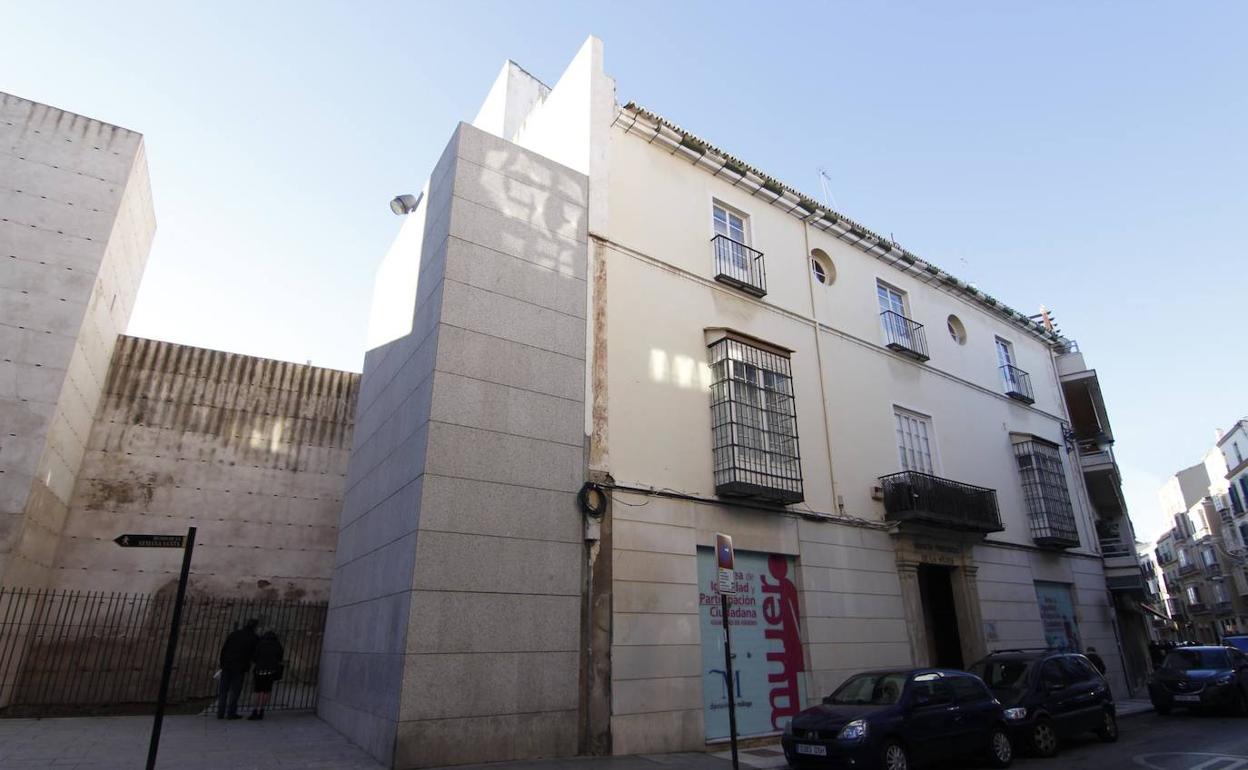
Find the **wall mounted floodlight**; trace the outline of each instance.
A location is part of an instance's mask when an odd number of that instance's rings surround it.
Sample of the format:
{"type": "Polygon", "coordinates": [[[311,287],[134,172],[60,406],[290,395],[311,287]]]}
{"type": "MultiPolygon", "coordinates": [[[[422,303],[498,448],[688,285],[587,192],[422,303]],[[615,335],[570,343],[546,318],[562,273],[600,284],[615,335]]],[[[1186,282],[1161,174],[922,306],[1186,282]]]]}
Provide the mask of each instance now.
{"type": "Polygon", "coordinates": [[[423,196],[423,192],[419,195],[404,194],[394,197],[390,203],[390,207],[393,213],[397,215],[405,215],[410,213],[417,208],[423,196]]]}

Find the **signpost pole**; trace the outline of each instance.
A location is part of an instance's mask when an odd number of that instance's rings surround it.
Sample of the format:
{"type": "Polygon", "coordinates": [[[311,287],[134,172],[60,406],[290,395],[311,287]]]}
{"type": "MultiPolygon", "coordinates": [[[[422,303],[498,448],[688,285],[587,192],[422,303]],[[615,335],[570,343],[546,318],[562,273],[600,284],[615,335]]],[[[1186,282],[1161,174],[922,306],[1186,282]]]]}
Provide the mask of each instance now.
{"type": "Polygon", "coordinates": [[[733,770],[739,770],[737,732],[735,709],[736,695],[732,662],[729,615],[729,595],[721,592],[721,614],[724,632],[725,667],[728,687],[728,707],[731,749],[733,770]]]}
{"type": "Polygon", "coordinates": [[[721,533],[716,533],[715,542],[717,565],[717,586],[721,599],[721,617],[724,633],[724,648],[731,749],[733,770],[739,770],[735,701],[737,697],[732,661],[729,614],[729,597],[736,594],[735,554],[731,536],[721,533]]]}
{"type": "Polygon", "coordinates": [[[196,527],[189,527],[185,539],[183,558],[171,623],[159,691],[146,765],[146,770],[155,770],[157,753],[168,692],[175,656],[182,612],[196,533],[196,527]]]}

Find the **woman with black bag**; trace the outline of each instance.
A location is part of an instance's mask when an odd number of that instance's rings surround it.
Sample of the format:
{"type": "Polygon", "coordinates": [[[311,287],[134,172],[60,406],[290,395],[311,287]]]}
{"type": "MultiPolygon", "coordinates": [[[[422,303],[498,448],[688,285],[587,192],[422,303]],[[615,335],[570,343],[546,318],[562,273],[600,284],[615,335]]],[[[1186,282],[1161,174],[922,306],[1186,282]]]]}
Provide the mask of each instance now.
{"type": "Polygon", "coordinates": [[[253,689],[256,695],[256,705],[248,719],[253,720],[263,720],[265,707],[268,703],[274,682],[281,680],[283,673],[283,649],[275,632],[269,629],[261,637],[256,645],[254,654],[253,689]]]}

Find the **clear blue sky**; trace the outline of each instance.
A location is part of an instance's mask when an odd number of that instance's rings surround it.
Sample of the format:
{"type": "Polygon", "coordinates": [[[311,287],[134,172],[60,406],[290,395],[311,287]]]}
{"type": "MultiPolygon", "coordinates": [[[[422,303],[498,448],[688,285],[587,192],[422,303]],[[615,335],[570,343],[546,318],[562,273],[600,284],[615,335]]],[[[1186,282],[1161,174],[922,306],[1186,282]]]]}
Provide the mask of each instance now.
{"type": "Polygon", "coordinates": [[[1098,370],[1109,404],[1132,512],[1142,537],[1161,529],[1154,492],[1167,475],[1200,459],[1218,428],[1247,413],[1248,356],[1244,354],[1245,226],[1248,222],[1248,4],[918,2],[741,4],[735,3],[373,2],[0,2],[0,89],[145,133],[159,229],[129,332],[209,347],[359,370],[373,272],[400,223],[386,207],[391,195],[418,189],[457,120],[470,120],[505,57],[552,83],[588,33],[602,36],[621,101],[636,100],[799,188],[819,196],[818,166],[828,169],[839,209],[1023,311],[1047,304],[1098,370]]]}

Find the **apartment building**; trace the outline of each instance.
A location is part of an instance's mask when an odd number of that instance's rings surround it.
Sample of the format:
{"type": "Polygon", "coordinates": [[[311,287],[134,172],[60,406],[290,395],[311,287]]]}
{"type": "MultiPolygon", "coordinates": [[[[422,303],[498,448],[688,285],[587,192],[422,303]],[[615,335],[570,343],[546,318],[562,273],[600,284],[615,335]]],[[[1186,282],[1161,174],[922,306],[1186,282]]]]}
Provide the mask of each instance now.
{"type": "Polygon", "coordinates": [[[406,219],[379,270],[331,595],[319,714],[384,761],[414,767],[568,754],[695,750],[727,739],[727,698],[735,698],[741,735],[768,735],[857,670],[887,666],[968,665],[991,648],[1048,646],[1101,651],[1116,693],[1126,695],[1132,677],[1118,618],[1144,592],[1109,447],[1112,437],[1097,378],[1069,339],[647,108],[618,100],[598,40],[590,38],[553,88],[508,61],[472,124],[459,124],[420,194],[395,203],[406,219]],[[717,531],[733,536],[739,567],[730,612],[737,663],[731,681],[724,672],[712,544],[717,531]]]}
{"type": "Polygon", "coordinates": [[[1248,555],[1239,526],[1243,508],[1234,480],[1238,476],[1228,467],[1223,438],[1233,456],[1236,440],[1232,431],[1218,436],[1218,443],[1208,451],[1203,461],[1175,473],[1159,490],[1159,502],[1165,512],[1173,516],[1176,525],[1158,540],[1152,552],[1152,577],[1172,623],[1153,623],[1155,638],[1170,641],[1194,641],[1216,644],[1223,636],[1248,632],[1248,603],[1244,599],[1246,585],[1245,562],[1248,555]]]}

